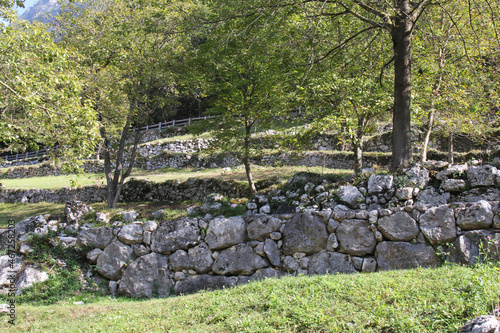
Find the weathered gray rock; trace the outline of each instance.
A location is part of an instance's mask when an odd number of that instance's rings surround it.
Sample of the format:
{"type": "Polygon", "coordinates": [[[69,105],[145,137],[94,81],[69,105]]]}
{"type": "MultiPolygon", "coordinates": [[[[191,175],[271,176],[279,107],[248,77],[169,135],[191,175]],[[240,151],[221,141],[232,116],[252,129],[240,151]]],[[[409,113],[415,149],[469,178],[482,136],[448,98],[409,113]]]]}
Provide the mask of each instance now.
{"type": "Polygon", "coordinates": [[[185,280],[177,281],[174,287],[174,291],[176,295],[188,294],[196,292],[202,290],[212,290],[225,288],[230,286],[229,277],[223,276],[201,275],[195,275],[191,276],[188,276],[185,280]]]}
{"type": "Polygon", "coordinates": [[[417,200],[420,204],[432,206],[437,206],[447,204],[450,198],[450,193],[446,192],[439,194],[433,187],[429,187],[419,192],[417,196],[417,200]]]}
{"type": "Polygon", "coordinates": [[[457,236],[454,212],[450,206],[446,205],[440,205],[442,206],[432,207],[420,216],[420,228],[425,237],[428,239],[431,244],[445,243],[446,242],[453,241],[457,236]]]}
{"type": "Polygon", "coordinates": [[[368,184],[368,193],[370,194],[374,194],[379,193],[390,190],[393,188],[393,180],[394,180],[393,176],[387,175],[374,175],[374,174],[369,177],[368,184]]]}
{"type": "Polygon", "coordinates": [[[117,280],[121,278],[123,270],[130,264],[133,262],[135,256],[131,247],[120,242],[116,241],[106,247],[102,253],[97,260],[97,269],[100,274],[105,277],[111,280],[117,280]]]}
{"type": "Polygon", "coordinates": [[[413,192],[414,188],[412,187],[401,187],[403,188],[398,188],[395,193],[395,196],[400,200],[408,200],[412,199],[413,196],[413,192]]]}
{"type": "Polygon", "coordinates": [[[357,187],[351,185],[347,185],[345,186],[341,186],[338,191],[337,194],[340,200],[340,201],[344,203],[350,207],[355,208],[359,206],[359,204],[360,204],[365,202],[365,198],[361,192],[359,191],[357,187]]]}
{"type": "Polygon", "coordinates": [[[12,256],[12,257],[8,255],[0,256],[0,286],[8,286],[15,281],[15,275],[10,272],[21,272],[23,265],[23,259],[16,254],[12,256]]]}
{"type": "Polygon", "coordinates": [[[138,257],[146,255],[152,252],[151,251],[151,250],[143,244],[132,244],[131,246],[136,257],[138,257]]]}
{"type": "Polygon", "coordinates": [[[262,241],[266,238],[269,238],[271,233],[278,231],[281,227],[282,221],[278,218],[266,215],[259,214],[249,216],[246,220],[248,224],[247,229],[248,235],[251,240],[257,240],[262,241]]]}
{"type": "Polygon", "coordinates": [[[296,252],[303,252],[308,254],[312,254],[318,252],[326,247],[326,244],[328,239],[328,235],[325,224],[321,220],[319,217],[310,213],[296,214],[289,222],[287,222],[283,231],[283,254],[290,255],[296,252]]]}
{"type": "Polygon", "coordinates": [[[131,244],[138,244],[143,242],[143,226],[138,224],[132,223],[133,224],[124,225],[121,229],[118,234],[118,238],[122,243],[130,245],[131,244]]]}
{"type": "Polygon", "coordinates": [[[103,251],[100,249],[98,248],[96,248],[87,253],[87,259],[92,263],[96,263],[98,258],[103,251]]]}
{"type": "Polygon", "coordinates": [[[481,260],[491,260],[496,261],[500,260],[500,233],[496,233],[490,230],[476,230],[465,232],[454,241],[453,245],[448,248],[449,255],[446,260],[454,263],[467,264],[474,264],[481,260]]]}
{"type": "Polygon", "coordinates": [[[103,227],[99,228],[93,228],[83,229],[79,234],[77,238],[77,244],[82,245],[90,245],[98,248],[103,249],[107,246],[113,241],[114,237],[113,233],[113,229],[108,227],[103,227]]]}
{"type": "Polygon", "coordinates": [[[462,177],[466,172],[468,168],[468,164],[465,164],[461,165],[453,165],[447,168],[447,169],[440,172],[436,175],[436,179],[444,181],[445,180],[450,179],[454,179],[458,177],[462,177]]]}
{"type": "Polygon", "coordinates": [[[378,220],[378,230],[388,239],[394,241],[409,241],[416,238],[419,235],[420,231],[416,222],[408,213],[401,211],[393,214],[389,216],[384,217],[378,220]]]}
{"type": "Polygon", "coordinates": [[[158,223],[156,221],[152,220],[147,220],[149,221],[144,222],[142,228],[143,226],[143,230],[146,231],[152,232],[156,230],[158,227],[158,223]]]}
{"type": "Polygon", "coordinates": [[[493,221],[493,214],[491,205],[486,201],[482,200],[475,203],[469,204],[464,207],[459,207],[455,209],[456,221],[457,225],[463,230],[484,229],[488,228],[492,225],[493,221]]]}
{"type": "Polygon", "coordinates": [[[404,242],[381,242],[376,246],[375,257],[379,270],[408,269],[420,267],[437,267],[440,263],[440,259],[436,256],[433,248],[424,244],[412,244],[404,242]]]}
{"type": "Polygon", "coordinates": [[[377,244],[377,242],[368,222],[361,220],[352,219],[354,220],[346,220],[342,221],[336,231],[336,235],[340,246],[339,251],[345,253],[353,255],[360,256],[373,253],[377,244]]]}
{"type": "Polygon", "coordinates": [[[208,247],[206,243],[201,243],[195,247],[188,250],[188,256],[189,262],[188,269],[192,269],[201,274],[209,272],[213,263],[212,253],[208,247]]]}
{"type": "Polygon", "coordinates": [[[308,274],[312,275],[317,274],[321,275],[323,274],[346,273],[352,273],[356,272],[356,270],[349,256],[349,255],[344,254],[336,252],[330,252],[323,250],[318,253],[313,255],[310,260],[308,274]]]}
{"type": "Polygon", "coordinates": [[[293,272],[297,271],[300,267],[299,264],[296,259],[295,259],[291,256],[286,256],[283,261],[283,268],[288,272],[293,272]]]}
{"type": "Polygon", "coordinates": [[[339,246],[339,244],[335,233],[331,233],[328,238],[327,243],[326,249],[329,251],[335,251],[339,246]]]}
{"type": "Polygon", "coordinates": [[[171,287],[172,283],[168,277],[168,272],[163,267],[159,267],[159,263],[157,257],[158,255],[154,253],[150,253],[150,254],[142,256],[127,267],[123,273],[118,290],[118,294],[137,298],[141,298],[145,297],[149,298],[154,295],[158,295],[162,297],[168,296],[168,291],[171,287]]]}
{"type": "Polygon", "coordinates": [[[25,268],[19,275],[16,283],[17,289],[16,294],[19,294],[22,290],[33,286],[34,283],[43,282],[49,279],[48,273],[42,270],[36,268],[32,265],[25,268]]]}
{"type": "Polygon", "coordinates": [[[472,166],[467,169],[467,177],[472,187],[487,186],[495,186],[495,181],[499,174],[499,172],[497,168],[487,164],[488,165],[472,166]]]}
{"type": "Polygon", "coordinates": [[[472,320],[457,331],[457,333],[500,333],[500,321],[497,316],[493,315],[489,315],[487,316],[480,316],[472,320]]]}
{"type": "Polygon", "coordinates": [[[139,215],[140,214],[134,211],[127,211],[129,212],[125,212],[122,214],[123,220],[126,223],[130,223],[136,220],[136,219],[139,215]]]}
{"type": "Polygon", "coordinates": [[[14,231],[15,229],[15,236],[16,240],[20,240],[18,239],[24,234],[34,231],[37,227],[41,227],[47,223],[43,215],[39,215],[37,216],[33,216],[23,220],[15,224],[14,231]]]}
{"type": "Polygon", "coordinates": [[[377,268],[377,263],[375,259],[376,258],[364,258],[362,267],[361,271],[364,272],[368,273],[371,272],[375,272],[377,268]]]}
{"type": "Polygon", "coordinates": [[[280,251],[276,242],[271,239],[266,239],[264,243],[264,252],[272,266],[280,267],[281,265],[280,255],[280,251]]]}
{"type": "Polygon", "coordinates": [[[170,261],[170,266],[172,270],[177,271],[181,271],[186,269],[190,266],[189,261],[189,259],[186,251],[182,250],[178,250],[169,257],[170,261]]]}
{"type": "Polygon", "coordinates": [[[65,209],[64,211],[67,221],[71,223],[77,222],[84,218],[88,213],[92,211],[92,207],[88,206],[82,202],[80,201],[72,201],[66,203],[65,209]]]}
{"type": "Polygon", "coordinates": [[[267,262],[257,254],[254,251],[249,245],[243,243],[224,250],[220,252],[219,256],[215,261],[211,269],[217,274],[224,275],[250,275],[258,269],[267,267],[267,262]]]}
{"type": "Polygon", "coordinates": [[[151,250],[158,253],[167,254],[175,251],[179,249],[187,249],[200,243],[201,241],[201,233],[196,219],[186,218],[182,218],[177,220],[164,222],[153,234],[151,242],[151,250]]]}
{"type": "Polygon", "coordinates": [[[210,249],[221,249],[244,242],[246,238],[246,224],[242,217],[236,216],[237,217],[223,218],[216,218],[210,221],[206,236],[205,241],[210,249]]]}
{"type": "Polygon", "coordinates": [[[413,187],[423,188],[428,185],[429,179],[430,179],[428,170],[419,166],[415,166],[406,172],[406,174],[409,178],[409,185],[413,187]]]}
{"type": "Polygon", "coordinates": [[[450,192],[460,192],[464,190],[466,186],[466,182],[464,180],[460,179],[447,179],[442,182],[440,187],[443,191],[450,192]]]}

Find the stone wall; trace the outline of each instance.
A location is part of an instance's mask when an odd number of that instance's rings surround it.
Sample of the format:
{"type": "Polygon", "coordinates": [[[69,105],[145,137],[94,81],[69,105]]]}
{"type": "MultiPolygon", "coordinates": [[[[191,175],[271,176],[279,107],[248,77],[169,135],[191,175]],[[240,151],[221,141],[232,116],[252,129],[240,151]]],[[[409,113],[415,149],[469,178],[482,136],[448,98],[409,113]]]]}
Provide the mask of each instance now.
{"type": "MultiPolygon", "coordinates": [[[[232,181],[222,181],[215,179],[207,179],[191,178],[184,182],[176,181],[167,181],[163,183],[155,183],[144,181],[131,180],[124,185],[119,201],[124,202],[156,201],[171,202],[178,202],[188,200],[202,200],[212,193],[220,193],[230,197],[238,197],[247,195],[247,190],[245,186],[232,181]]],[[[0,202],[14,203],[18,202],[27,203],[49,202],[56,203],[63,203],[74,200],[79,200],[86,203],[105,202],[107,199],[107,191],[105,186],[88,186],[77,189],[65,188],[57,190],[31,189],[33,190],[8,190],[4,189],[0,190],[0,202]]]]}
{"type": "Polygon", "coordinates": [[[192,293],[202,289],[221,288],[240,284],[264,277],[278,277],[288,274],[321,274],[350,273],[438,266],[444,261],[470,265],[480,260],[499,260],[500,243],[499,202],[480,201],[461,205],[444,205],[413,208],[378,209],[370,211],[350,209],[344,206],[315,212],[274,215],[259,214],[247,216],[206,218],[186,218],[158,223],[152,220],[144,222],[137,221],[120,227],[105,227],[83,230],[78,237],[78,244],[93,245],[96,249],[89,253],[89,259],[96,263],[99,274],[110,281],[111,289],[122,295],[136,297],[167,296],[172,285],[176,294],[192,293]]]}

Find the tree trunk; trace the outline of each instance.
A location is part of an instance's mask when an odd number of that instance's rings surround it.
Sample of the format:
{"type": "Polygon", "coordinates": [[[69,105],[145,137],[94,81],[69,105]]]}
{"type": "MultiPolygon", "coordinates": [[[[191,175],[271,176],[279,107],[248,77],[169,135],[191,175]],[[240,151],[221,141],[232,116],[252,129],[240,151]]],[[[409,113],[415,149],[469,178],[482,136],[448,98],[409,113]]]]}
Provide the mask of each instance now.
{"type": "Polygon", "coordinates": [[[435,112],[434,108],[432,107],[429,113],[427,127],[423,146],[421,156],[421,161],[422,167],[427,160],[427,152],[431,134],[432,132],[434,120],[434,116],[435,112]]]}
{"type": "Polygon", "coordinates": [[[256,192],[256,189],[251,170],[250,161],[250,143],[251,127],[252,127],[251,123],[247,120],[246,119],[245,128],[244,151],[243,162],[245,169],[249,186],[250,196],[254,196],[256,192]]]}
{"type": "Polygon", "coordinates": [[[448,142],[448,162],[451,166],[454,162],[454,147],[453,145],[454,133],[452,132],[449,133],[448,142]]]}
{"type": "Polygon", "coordinates": [[[363,158],[362,139],[361,142],[355,141],[353,145],[354,145],[354,173],[357,175],[363,166],[363,163],[362,158],[363,158]]]}
{"type": "Polygon", "coordinates": [[[391,170],[395,171],[409,165],[412,159],[411,144],[411,55],[412,33],[411,7],[409,0],[396,0],[397,14],[391,32],[393,44],[395,77],[394,75],[394,94],[392,156],[391,170]]]}

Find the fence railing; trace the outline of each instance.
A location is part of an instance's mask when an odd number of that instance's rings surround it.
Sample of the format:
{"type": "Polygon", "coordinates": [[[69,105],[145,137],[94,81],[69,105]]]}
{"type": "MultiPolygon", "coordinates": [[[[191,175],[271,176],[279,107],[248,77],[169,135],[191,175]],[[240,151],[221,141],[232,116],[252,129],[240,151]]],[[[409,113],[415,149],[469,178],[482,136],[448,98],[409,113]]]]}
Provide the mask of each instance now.
{"type": "MultiPolygon", "coordinates": [[[[157,124],[149,125],[140,128],[141,132],[156,130],[160,131],[169,127],[181,127],[190,125],[195,122],[208,119],[216,117],[214,116],[206,116],[204,117],[190,118],[178,120],[173,120],[165,122],[161,122],[157,124]]],[[[58,145],[54,147],[41,149],[36,151],[9,155],[0,156],[4,161],[14,161],[46,156],[52,151],[56,153],[58,149],[58,145]]]]}

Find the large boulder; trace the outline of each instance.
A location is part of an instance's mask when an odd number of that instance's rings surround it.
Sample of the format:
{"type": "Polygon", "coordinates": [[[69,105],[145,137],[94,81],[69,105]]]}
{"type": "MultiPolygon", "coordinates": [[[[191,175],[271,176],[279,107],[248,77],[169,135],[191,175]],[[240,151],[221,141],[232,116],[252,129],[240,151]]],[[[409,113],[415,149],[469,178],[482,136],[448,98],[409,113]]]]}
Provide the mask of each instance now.
{"type": "Polygon", "coordinates": [[[322,275],[326,274],[343,273],[352,273],[357,272],[353,264],[349,255],[344,254],[336,252],[331,252],[323,250],[318,253],[312,256],[309,262],[308,274],[312,275],[315,274],[322,275]]]}
{"type": "Polygon", "coordinates": [[[325,223],[317,216],[310,213],[296,214],[289,222],[287,222],[283,231],[283,254],[290,255],[296,252],[300,252],[308,254],[312,254],[318,252],[326,247],[328,236],[325,223]]]}
{"type": "Polygon", "coordinates": [[[208,247],[205,243],[202,243],[188,250],[188,256],[189,264],[187,268],[194,270],[199,273],[206,273],[210,271],[213,263],[212,253],[208,247]]]}
{"type": "Polygon", "coordinates": [[[496,233],[490,230],[476,230],[465,232],[455,240],[453,244],[448,249],[449,254],[446,261],[463,264],[474,264],[481,260],[492,260],[496,261],[500,260],[500,233],[496,233]]]}
{"type": "Polygon", "coordinates": [[[459,207],[455,209],[456,221],[457,225],[463,230],[486,229],[492,226],[494,214],[491,205],[486,201],[482,200],[468,205],[464,207],[459,207]]]}
{"type": "Polygon", "coordinates": [[[378,221],[378,230],[388,239],[394,241],[409,241],[418,237],[420,231],[416,222],[407,212],[401,211],[388,216],[380,218],[378,221]]]}
{"type": "Polygon", "coordinates": [[[182,218],[174,221],[169,221],[162,223],[160,227],[156,230],[153,233],[151,244],[151,250],[158,253],[167,254],[174,252],[180,249],[187,249],[201,243],[201,234],[197,219],[187,218],[182,218]]]}
{"type": "Polygon", "coordinates": [[[410,269],[420,267],[437,267],[440,263],[440,259],[436,256],[433,248],[424,244],[413,244],[405,242],[381,242],[376,246],[375,256],[379,270],[410,269]]]}
{"type": "Polygon", "coordinates": [[[351,219],[353,220],[346,220],[342,221],[336,231],[336,234],[340,247],[339,251],[348,254],[360,256],[373,253],[377,244],[375,236],[373,232],[370,228],[370,224],[363,220],[351,219]]]}
{"type": "Polygon", "coordinates": [[[279,230],[281,226],[282,222],[280,219],[268,215],[260,214],[252,215],[247,218],[247,222],[248,224],[247,229],[248,235],[250,240],[255,240],[264,241],[265,238],[269,238],[271,233],[279,230]]]}
{"type": "Polygon", "coordinates": [[[103,249],[111,243],[115,237],[113,234],[113,229],[106,227],[99,228],[92,228],[82,229],[77,238],[77,244],[82,245],[89,245],[98,248],[103,249]]]}
{"type": "Polygon", "coordinates": [[[135,223],[134,223],[123,226],[118,234],[118,238],[122,243],[130,245],[131,244],[138,244],[143,242],[143,226],[135,223]]]}
{"type": "Polygon", "coordinates": [[[394,177],[390,175],[376,175],[374,174],[369,177],[368,182],[368,193],[370,194],[374,194],[384,192],[393,189],[393,185],[394,177]]]}
{"type": "Polygon", "coordinates": [[[499,170],[497,168],[487,164],[486,165],[472,166],[467,169],[467,177],[472,187],[493,186],[495,185],[495,181],[500,174],[499,170]]]}
{"type": "Polygon", "coordinates": [[[123,271],[128,265],[132,263],[135,258],[133,251],[131,247],[122,243],[117,240],[106,247],[102,253],[99,256],[97,260],[97,269],[100,274],[105,277],[111,280],[117,280],[121,278],[123,271]]]}
{"type": "Polygon", "coordinates": [[[345,203],[348,206],[352,208],[356,208],[357,207],[361,204],[365,202],[365,198],[361,192],[359,191],[357,187],[351,185],[347,185],[345,186],[341,186],[338,191],[337,194],[341,202],[345,203]]]}
{"type": "Polygon", "coordinates": [[[243,218],[239,216],[226,218],[216,218],[210,221],[205,237],[205,241],[210,249],[222,249],[244,242],[246,238],[246,224],[243,218]]]}
{"type": "Polygon", "coordinates": [[[214,263],[212,268],[215,273],[221,275],[250,275],[258,269],[263,268],[268,266],[267,262],[261,257],[248,245],[243,243],[221,251],[214,263]]]}
{"type": "Polygon", "coordinates": [[[208,290],[221,289],[230,286],[230,278],[225,276],[201,275],[191,275],[193,276],[188,276],[185,280],[179,281],[175,284],[174,289],[175,294],[179,295],[186,294],[194,293],[201,290],[208,290]]]}
{"type": "Polygon", "coordinates": [[[431,244],[445,243],[446,242],[453,241],[457,236],[454,212],[452,208],[447,205],[440,205],[442,206],[432,207],[420,216],[420,228],[425,237],[428,239],[431,244]]]}
{"type": "Polygon", "coordinates": [[[140,257],[127,267],[123,273],[118,290],[118,294],[137,298],[141,298],[145,297],[149,298],[155,295],[165,297],[169,295],[169,291],[172,283],[168,276],[168,271],[165,267],[161,267],[161,261],[158,260],[158,254],[154,253],[151,253],[140,257]]]}

